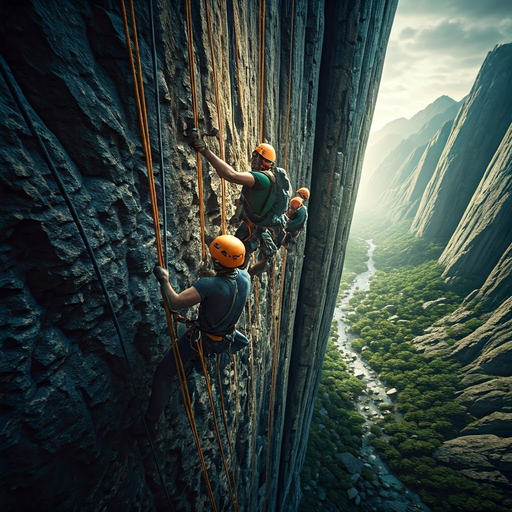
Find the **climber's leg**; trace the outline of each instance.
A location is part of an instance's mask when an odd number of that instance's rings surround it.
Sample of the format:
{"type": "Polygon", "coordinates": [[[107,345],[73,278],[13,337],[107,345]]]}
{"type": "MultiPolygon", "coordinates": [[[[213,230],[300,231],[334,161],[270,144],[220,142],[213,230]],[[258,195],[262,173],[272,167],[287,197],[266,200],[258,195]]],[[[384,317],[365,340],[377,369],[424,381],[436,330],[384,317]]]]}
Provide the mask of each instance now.
{"type": "MultiPolygon", "coordinates": [[[[162,358],[158,364],[153,379],[152,389],[146,416],[147,420],[156,424],[169,400],[172,393],[172,383],[177,373],[177,368],[172,345],[162,358]]],[[[194,343],[190,342],[191,331],[187,331],[177,342],[185,371],[193,364],[193,360],[197,357],[197,353],[193,348],[194,343]]]]}

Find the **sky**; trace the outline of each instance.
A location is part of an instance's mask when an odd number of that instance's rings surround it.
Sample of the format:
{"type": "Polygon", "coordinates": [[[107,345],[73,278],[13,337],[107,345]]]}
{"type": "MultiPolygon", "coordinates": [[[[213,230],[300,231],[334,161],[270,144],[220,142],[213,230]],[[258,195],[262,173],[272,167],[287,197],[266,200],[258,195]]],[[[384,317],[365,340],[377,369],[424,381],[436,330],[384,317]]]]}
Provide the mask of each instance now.
{"type": "Polygon", "coordinates": [[[410,118],[443,94],[459,101],[469,93],[486,56],[496,44],[512,42],[512,0],[399,0],[394,22],[389,42],[371,131],[377,131],[390,121],[401,117],[410,118]]]}

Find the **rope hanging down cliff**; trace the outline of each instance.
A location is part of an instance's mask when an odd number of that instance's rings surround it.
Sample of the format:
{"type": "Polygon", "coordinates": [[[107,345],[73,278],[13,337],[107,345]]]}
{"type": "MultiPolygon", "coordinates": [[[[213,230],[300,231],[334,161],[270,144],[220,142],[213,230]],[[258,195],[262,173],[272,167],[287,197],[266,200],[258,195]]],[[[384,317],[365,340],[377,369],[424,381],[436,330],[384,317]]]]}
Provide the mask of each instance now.
{"type": "Polygon", "coordinates": [[[43,142],[26,109],[20,95],[16,89],[9,71],[4,68],[4,61],[0,58],[0,71],[25,121],[36,141],[64,199],[77,228],[88,253],[92,263],[113,321],[121,346],[139,411],[142,421],[149,443],[159,478],[161,482],[171,510],[174,511],[170,497],[167,490],[159,462],[146,424],[137,386],[135,382],[132,368],[128,356],[125,343],[117,316],[114,309],[110,295],[105,283],[101,270],[77,212],[44,143],[43,142]]]}
{"type": "MultiPolygon", "coordinates": [[[[224,452],[215,410],[210,381],[202,350],[198,350],[205,378],[217,438],[232,503],[235,510],[238,509],[236,494],[235,471],[233,458],[231,456],[231,462],[233,474],[230,476],[224,452]],[[231,481],[233,478],[233,485],[231,481]]],[[[192,18],[190,0],[186,0],[186,20],[188,43],[189,71],[190,71],[192,102],[195,126],[197,126],[199,121],[196,87],[194,49],[193,39],[192,18]]],[[[199,196],[199,204],[203,258],[204,265],[206,268],[205,234],[204,209],[202,174],[202,161],[199,153],[197,156],[197,176],[199,196]]],[[[219,126],[219,135],[221,139],[221,151],[223,151],[222,128],[222,119],[221,115],[215,62],[215,58],[212,35],[208,1],[206,0],[206,8],[212,55],[212,64],[214,71],[214,78],[216,94],[219,126]]],[[[225,201],[223,197],[222,205],[223,219],[225,219],[225,201]]],[[[225,411],[222,407],[223,422],[226,427],[225,411]]],[[[227,427],[226,432],[229,445],[231,442],[227,427]]],[[[230,453],[232,456],[232,450],[230,445],[230,453]]]]}
{"type": "Polygon", "coordinates": [[[167,219],[166,196],[166,191],[164,165],[162,137],[162,128],[160,104],[158,80],[157,54],[156,50],[155,29],[154,17],[153,0],[149,0],[149,8],[151,32],[152,55],[153,67],[153,79],[155,91],[155,100],[157,120],[158,148],[160,171],[160,182],[162,193],[162,217],[163,223],[162,227],[163,235],[163,247],[164,265],[167,269],[168,252],[167,237],[167,219]]]}
{"type": "MultiPolygon", "coordinates": [[[[223,161],[225,159],[224,148],[222,110],[217,77],[216,64],[216,60],[214,48],[212,25],[211,21],[209,5],[209,0],[205,0],[206,13],[209,39],[211,55],[213,76],[215,92],[218,123],[218,131],[220,150],[220,157],[223,161]]],[[[222,234],[226,234],[226,181],[221,177],[221,228],[222,234]]]]}
{"type": "MultiPolygon", "coordinates": [[[[209,0],[205,0],[205,4],[212,65],[213,80],[214,84],[216,101],[218,125],[218,132],[220,151],[220,159],[225,160],[225,150],[223,136],[223,119],[218,82],[216,62],[216,54],[215,50],[209,4],[209,0]]],[[[227,424],[221,376],[220,373],[220,356],[217,354],[217,379],[219,387],[219,393],[221,409],[221,414],[226,434],[231,464],[235,504],[238,509],[237,486],[236,481],[235,466],[231,438],[227,424]]],[[[226,180],[221,177],[221,230],[222,234],[226,234],[226,180]]],[[[231,361],[234,368],[234,381],[235,393],[237,384],[236,379],[236,364],[235,357],[231,355],[231,361]]],[[[222,12],[220,17],[222,19],[222,12]]]]}
{"type": "MultiPolygon", "coordinates": [[[[135,14],[132,0],[130,0],[132,28],[134,35],[134,46],[138,64],[139,80],[137,76],[133,57],[126,10],[124,0],[121,0],[121,7],[123,18],[126,41],[134,85],[134,89],[138,115],[141,129],[142,139],[146,160],[151,202],[155,231],[158,261],[160,266],[164,265],[163,251],[160,236],[158,211],[156,203],[156,191],[153,174],[147,117],[145,108],[144,93],[138,45],[135,14]]],[[[177,341],[176,331],[171,309],[162,290],[164,307],[169,328],[174,356],[177,364],[178,376],[188,420],[191,428],[198,452],[213,509],[217,510],[205,460],[202,451],[198,432],[194,417],[186,379],[185,371],[176,341],[177,341]]]]}
{"type": "MultiPolygon", "coordinates": [[[[286,277],[287,251],[286,246],[283,249],[283,265],[280,273],[281,277],[278,306],[278,314],[276,319],[272,313],[274,321],[274,329],[273,333],[275,341],[273,349],[271,385],[270,393],[268,419],[267,451],[266,468],[266,479],[264,508],[266,511],[267,506],[270,471],[270,457],[272,445],[272,439],[277,378],[278,368],[280,356],[280,338],[281,322],[282,304],[286,277]]],[[[293,51],[294,19],[295,1],[292,0],[291,7],[291,25],[290,48],[289,56],[288,89],[286,116],[286,128],[284,158],[283,166],[286,170],[287,165],[289,138],[289,128],[291,104],[291,95],[292,73],[293,51]]],[[[275,268],[276,262],[274,258],[272,278],[273,280],[272,293],[272,299],[275,286],[275,268]]],[[[274,301],[272,300],[272,306],[274,306],[274,301]]]]}

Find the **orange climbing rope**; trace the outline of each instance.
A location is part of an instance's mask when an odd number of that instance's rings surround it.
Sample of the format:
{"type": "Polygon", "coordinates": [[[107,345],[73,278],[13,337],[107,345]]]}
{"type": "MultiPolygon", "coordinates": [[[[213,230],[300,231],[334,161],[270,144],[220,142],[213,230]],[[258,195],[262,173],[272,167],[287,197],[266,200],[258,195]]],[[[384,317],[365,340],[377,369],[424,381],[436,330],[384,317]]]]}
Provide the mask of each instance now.
{"type": "MultiPolygon", "coordinates": [[[[222,417],[226,435],[228,444],[232,473],[233,484],[235,496],[235,501],[238,507],[238,501],[236,480],[234,459],[232,445],[229,432],[228,424],[227,424],[223,390],[222,384],[222,380],[220,370],[220,356],[221,355],[217,354],[216,361],[217,377],[219,388],[219,393],[222,413],[222,417]]],[[[236,367],[235,363],[234,356],[231,356],[231,360],[234,366],[235,376],[236,374],[236,367]]],[[[236,393],[236,386],[235,391],[236,393]]]]}
{"type": "MultiPolygon", "coordinates": [[[[160,233],[156,193],[152,164],[149,131],[145,106],[142,72],[138,45],[136,23],[133,4],[133,0],[130,0],[132,31],[134,35],[134,49],[137,57],[139,78],[138,79],[133,56],[126,9],[124,0],[120,0],[123,18],[125,35],[134,85],[135,96],[146,162],[153,219],[154,221],[157,253],[159,266],[164,266],[164,260],[162,243],[160,233]]],[[[183,397],[186,412],[196,444],[209,494],[213,510],[217,510],[206,466],[194,417],[184,369],[177,342],[176,328],[172,314],[162,291],[163,301],[171,337],[173,352],[177,366],[179,382],[183,397]]]]}
{"type": "Polygon", "coordinates": [[[239,44],[239,39],[238,35],[237,26],[240,23],[239,18],[238,7],[238,3],[234,0],[232,0],[233,22],[233,36],[236,66],[237,86],[239,96],[240,106],[242,117],[242,126],[245,126],[244,105],[243,89],[241,81],[240,72],[240,64],[239,57],[240,53],[239,44]]]}
{"type": "Polygon", "coordinates": [[[236,512],[238,509],[238,504],[234,498],[232,484],[222,444],[221,437],[213,400],[213,397],[210,380],[206,366],[201,337],[197,341],[197,346],[203,371],[207,388],[216,433],[224,467],[233,508],[236,512]]]}
{"type": "Polygon", "coordinates": [[[294,32],[294,22],[295,0],[292,0],[291,7],[291,29],[290,42],[289,65],[289,70],[288,75],[289,79],[288,90],[288,98],[287,96],[288,106],[286,120],[286,125],[285,142],[286,140],[284,155],[283,166],[286,170],[287,166],[288,148],[289,135],[290,115],[292,76],[292,71],[293,69],[292,64],[294,32]]]}
{"type": "MultiPolygon", "coordinates": [[[[251,385],[251,423],[252,427],[251,432],[251,452],[252,456],[251,465],[251,474],[253,477],[251,480],[251,490],[250,494],[251,498],[251,510],[253,510],[254,496],[254,481],[256,458],[255,460],[256,440],[257,429],[254,427],[256,422],[256,389],[254,376],[255,372],[255,355],[254,348],[255,338],[253,335],[253,328],[254,326],[249,302],[248,317],[248,322],[251,327],[250,332],[250,363],[251,385]]],[[[253,283],[254,311],[259,313],[259,303],[260,287],[259,280],[255,280],[253,283]]],[[[261,319],[259,315],[256,315],[255,321],[259,321],[259,329],[261,332],[261,319]]]]}
{"type": "MultiPolygon", "coordinates": [[[[218,132],[220,148],[220,158],[225,161],[223,134],[223,128],[222,111],[219,92],[216,67],[216,62],[211,21],[209,5],[209,0],[205,0],[206,14],[212,62],[212,69],[214,81],[218,121],[218,132]]],[[[226,185],[225,180],[221,177],[221,200],[222,204],[221,211],[221,226],[222,234],[226,234],[226,217],[225,213],[226,197],[226,185]]]]}
{"type": "Polygon", "coordinates": [[[121,6],[124,22],[124,28],[127,46],[128,46],[131,71],[134,83],[135,97],[140,127],[142,134],[142,139],[146,163],[149,185],[151,206],[154,223],[156,239],[158,263],[162,266],[164,261],[160,230],[158,219],[158,212],[156,192],[153,171],[146,111],[145,104],[141,69],[138,48],[138,42],[137,38],[133,4],[133,0],[130,0],[130,5],[132,12],[132,29],[134,33],[134,45],[137,56],[138,70],[140,80],[140,84],[138,84],[137,74],[132,54],[127,15],[124,0],[121,0],[121,6]]]}
{"type": "MultiPolygon", "coordinates": [[[[269,404],[267,435],[266,479],[264,509],[266,510],[267,505],[270,469],[270,458],[272,446],[272,439],[277,378],[279,362],[281,321],[282,305],[286,276],[287,250],[284,246],[283,253],[280,287],[278,304],[279,308],[277,315],[274,320],[274,311],[275,305],[272,291],[271,309],[274,330],[273,335],[275,341],[273,349],[271,382],[269,404]]],[[[294,18],[294,14],[295,2],[292,0],[291,11],[291,29],[289,63],[289,78],[287,102],[286,130],[285,141],[284,160],[283,165],[286,170],[287,165],[291,100],[291,95],[293,52],[294,18]]],[[[275,288],[275,261],[274,261],[272,281],[273,283],[272,290],[275,288]]]]}
{"type": "Polygon", "coordinates": [[[259,87],[260,85],[259,124],[259,140],[263,142],[264,112],[263,106],[264,106],[264,70],[265,32],[266,26],[265,22],[266,8],[266,4],[265,0],[260,0],[259,7],[259,76],[260,80],[259,87]]]}
{"type": "MultiPolygon", "coordinates": [[[[231,479],[227,465],[219,429],[213,398],[210,381],[203,354],[201,342],[198,340],[198,350],[204,374],[214,422],[218,443],[225,472],[231,499],[234,509],[238,511],[238,506],[236,494],[236,488],[234,495],[231,479]]],[[[193,38],[191,5],[190,0],[186,0],[186,13],[188,44],[188,53],[191,82],[192,102],[195,126],[197,127],[199,118],[198,113],[196,93],[195,68],[193,38]]],[[[203,262],[206,264],[204,209],[202,174],[202,162],[200,153],[197,153],[197,176],[199,195],[200,223],[203,258],[203,262]]],[[[224,158],[223,142],[222,135],[222,119],[217,80],[210,14],[208,0],[206,0],[206,9],[210,39],[212,57],[219,123],[219,132],[221,152],[221,158],[224,158]]],[[[222,185],[223,189],[222,196],[223,233],[225,233],[225,188],[224,179],[222,185]]],[[[225,417],[225,412],[223,408],[223,420],[227,430],[227,423],[225,417]]],[[[229,445],[230,453],[232,453],[229,435],[227,437],[229,445]]],[[[233,485],[235,481],[234,476],[234,464],[232,464],[233,468],[233,485]]]]}
{"type": "MultiPolygon", "coordinates": [[[[199,127],[199,120],[196,93],[195,95],[196,87],[194,57],[193,32],[192,21],[191,3],[190,0],[186,0],[186,22],[188,42],[188,54],[190,75],[192,95],[192,101],[194,120],[194,126],[199,127]]],[[[200,223],[201,236],[202,258],[204,264],[206,267],[207,261],[205,238],[204,206],[203,193],[202,160],[200,152],[197,152],[196,156],[197,160],[197,172],[198,194],[199,203],[200,223]]]]}

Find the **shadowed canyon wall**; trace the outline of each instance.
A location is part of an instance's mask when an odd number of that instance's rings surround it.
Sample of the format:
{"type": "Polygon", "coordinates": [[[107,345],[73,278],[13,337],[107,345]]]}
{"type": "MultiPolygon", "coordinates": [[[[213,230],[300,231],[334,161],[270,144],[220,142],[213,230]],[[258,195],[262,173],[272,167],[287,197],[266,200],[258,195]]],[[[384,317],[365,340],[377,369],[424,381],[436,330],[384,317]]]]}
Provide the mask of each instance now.
{"type": "MultiPolygon", "coordinates": [[[[1,502],[6,510],[155,510],[154,496],[161,492],[150,451],[129,434],[140,419],[133,383],[145,408],[155,364],[169,345],[168,329],[153,268],[157,260],[147,174],[122,17],[120,1],[23,0],[2,3],[0,21],[1,70],[0,225],[2,235],[0,401],[1,502]],[[120,328],[118,332],[93,265],[51,167],[62,181],[96,259],[120,328]],[[51,164],[36,138],[40,137],[51,164]]],[[[274,268],[253,283],[255,289],[238,328],[251,337],[252,347],[236,355],[235,363],[222,361],[220,376],[236,470],[237,498],[241,510],[297,510],[300,502],[300,473],[359,180],[359,175],[389,34],[397,0],[230,2],[190,2],[197,87],[192,91],[188,55],[186,2],[154,1],[158,95],[161,109],[163,169],[159,166],[155,88],[153,77],[149,2],[134,1],[159,205],[163,203],[160,175],[165,172],[168,251],[171,281],[180,291],[197,280],[202,252],[195,153],[188,146],[182,133],[193,124],[192,93],[196,92],[200,129],[219,129],[213,68],[215,62],[226,160],[240,171],[248,170],[248,156],[258,141],[271,142],[278,151],[278,164],[287,168],[293,187],[310,186],[309,226],[296,247],[278,255],[274,268]],[[213,56],[208,35],[208,17],[212,24],[213,56]]],[[[175,509],[205,510],[211,507],[194,441],[178,390],[167,407],[154,447],[175,509]]],[[[188,380],[198,430],[218,510],[232,509],[203,376],[194,371],[188,380]]],[[[203,162],[206,242],[221,232],[221,185],[216,173],[203,162]]],[[[227,183],[227,231],[233,233],[237,224],[234,200],[239,195],[239,187],[227,183]]],[[[215,407],[220,415],[220,396],[213,359],[209,361],[215,407]]],[[[221,150],[219,137],[208,137],[207,142],[217,155],[221,150]]]]}

